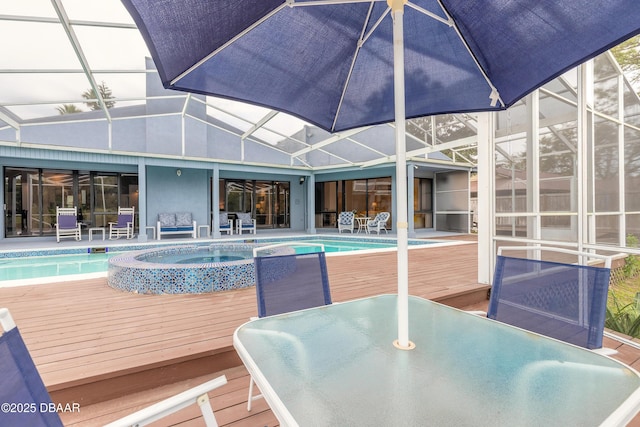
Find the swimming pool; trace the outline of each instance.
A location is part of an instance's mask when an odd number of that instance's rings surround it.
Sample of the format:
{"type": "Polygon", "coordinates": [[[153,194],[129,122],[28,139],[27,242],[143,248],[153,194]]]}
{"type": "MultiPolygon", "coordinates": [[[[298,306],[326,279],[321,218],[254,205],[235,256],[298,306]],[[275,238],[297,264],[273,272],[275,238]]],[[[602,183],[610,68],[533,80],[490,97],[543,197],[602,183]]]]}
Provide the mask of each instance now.
{"type": "MultiPolygon", "coordinates": [[[[152,243],[145,245],[118,246],[116,251],[108,251],[104,253],[88,253],[87,248],[66,248],[62,255],[63,250],[56,250],[25,252],[0,252],[0,286],[13,286],[53,282],[61,280],[72,280],[80,278],[103,277],[107,274],[109,258],[127,251],[170,246],[152,243]]],[[[333,236],[306,236],[301,236],[282,238],[264,238],[227,240],[241,242],[266,244],[286,242],[299,242],[325,244],[325,250],[329,256],[346,255],[356,251],[365,252],[394,250],[396,246],[396,239],[388,238],[333,236]]],[[[442,243],[436,240],[425,240],[409,239],[409,248],[442,243]]],[[[312,250],[305,247],[300,247],[295,250],[301,252],[312,250]]],[[[209,246],[212,241],[194,244],[209,246]]]]}

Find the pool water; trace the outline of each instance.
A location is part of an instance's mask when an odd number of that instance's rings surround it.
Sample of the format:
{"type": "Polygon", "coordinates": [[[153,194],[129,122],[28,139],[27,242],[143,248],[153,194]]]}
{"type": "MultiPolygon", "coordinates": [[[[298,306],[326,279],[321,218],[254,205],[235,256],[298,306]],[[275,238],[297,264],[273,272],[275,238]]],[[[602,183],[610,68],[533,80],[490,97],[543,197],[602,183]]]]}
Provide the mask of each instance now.
{"type": "Polygon", "coordinates": [[[113,256],[122,252],[109,252],[105,253],[62,255],[14,258],[8,258],[0,259],[0,281],[27,279],[44,277],[99,273],[106,272],[108,267],[108,259],[113,256]]]}
{"type": "MultiPolygon", "coordinates": [[[[23,281],[27,279],[32,279],[91,274],[106,274],[108,267],[108,259],[113,256],[124,253],[123,251],[111,251],[104,253],[93,253],[7,258],[0,258],[0,282],[11,281],[23,281]]],[[[390,239],[379,242],[356,240],[343,240],[323,238],[319,239],[267,239],[263,241],[255,239],[256,243],[290,242],[298,254],[316,251],[319,248],[304,246],[295,248],[295,242],[318,244],[323,244],[327,253],[342,253],[355,251],[392,249],[396,247],[395,241],[390,239]]],[[[214,253],[203,255],[195,255],[193,259],[178,261],[172,261],[165,259],[159,262],[194,263],[228,262],[243,259],[237,254],[214,253]]],[[[428,245],[434,241],[410,241],[409,245],[428,245]]],[[[247,256],[251,258],[251,253],[247,256]]]]}
{"type": "MultiPolygon", "coordinates": [[[[246,259],[242,256],[226,255],[219,255],[215,256],[204,256],[192,257],[185,259],[180,259],[175,261],[174,263],[179,264],[192,264],[215,263],[221,263],[246,259]]],[[[166,260],[162,262],[172,262],[166,260]]]]}
{"type": "MultiPolygon", "coordinates": [[[[329,253],[359,251],[377,249],[389,249],[397,247],[395,242],[367,242],[347,241],[323,239],[319,240],[313,239],[311,240],[300,240],[299,243],[316,244],[324,244],[325,252],[329,253]]],[[[295,249],[297,253],[306,253],[315,251],[319,248],[305,246],[303,247],[296,247],[295,249]]],[[[295,247],[295,243],[292,242],[291,246],[295,247]]],[[[424,244],[428,242],[423,242],[424,244]]]]}
{"type": "Polygon", "coordinates": [[[221,250],[207,251],[201,250],[194,253],[160,253],[151,256],[147,255],[144,256],[144,262],[163,264],[194,264],[217,263],[221,263],[233,261],[245,260],[254,258],[251,250],[239,251],[219,251],[221,250]]]}

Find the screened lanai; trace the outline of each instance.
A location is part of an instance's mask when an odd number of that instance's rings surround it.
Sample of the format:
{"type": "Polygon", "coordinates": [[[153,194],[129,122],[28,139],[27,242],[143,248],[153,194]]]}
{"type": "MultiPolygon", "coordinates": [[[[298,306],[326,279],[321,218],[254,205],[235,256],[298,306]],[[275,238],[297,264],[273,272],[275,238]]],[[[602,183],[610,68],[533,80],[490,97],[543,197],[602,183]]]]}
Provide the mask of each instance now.
{"type": "MultiPolygon", "coordinates": [[[[118,0],[91,2],[64,0],[30,0],[4,4],[0,10],[0,31],[4,40],[12,40],[7,45],[0,69],[0,120],[2,140],[15,142],[67,146],[73,145],[71,136],[88,121],[100,123],[103,134],[97,136],[93,148],[115,152],[138,152],[133,148],[119,142],[118,133],[142,116],[180,125],[191,117],[207,126],[240,138],[239,150],[207,157],[226,161],[260,163],[261,155],[254,155],[256,146],[274,153],[269,163],[312,170],[320,168],[354,166],[367,167],[393,160],[393,145],[383,141],[372,143],[365,137],[367,128],[332,135],[318,130],[295,117],[263,108],[227,100],[164,90],[156,79],[156,71],[146,47],[130,16],[118,0]],[[51,126],[61,128],[54,137],[41,129],[51,126]]],[[[408,154],[418,160],[427,158],[435,144],[450,143],[454,136],[474,137],[475,118],[467,115],[416,120],[409,125],[408,154]]],[[[163,145],[178,145],[165,150],[171,154],[197,157],[196,153],[189,151],[187,134],[180,141],[163,141],[163,145]]],[[[473,161],[463,149],[457,154],[439,158],[469,164],[473,161]]],[[[473,145],[474,141],[466,140],[439,149],[456,150],[460,146],[473,145]]]]}
{"type": "MultiPolygon", "coordinates": [[[[208,195],[204,202],[188,196],[180,202],[193,203],[200,223],[217,223],[219,212],[234,201],[226,192],[242,195],[233,210],[248,210],[257,217],[263,201],[279,206],[278,197],[284,197],[290,210],[265,218],[263,226],[312,232],[333,226],[339,210],[375,212],[384,201],[394,216],[394,129],[389,124],[329,134],[297,118],[268,109],[217,98],[164,90],[140,33],[119,0],[28,0],[0,5],[0,35],[6,42],[0,60],[0,148],[5,186],[2,238],[31,234],[46,237],[45,215],[61,196],[56,191],[50,204],[38,194],[19,206],[22,194],[12,190],[12,177],[26,177],[43,192],[45,184],[55,187],[72,176],[72,184],[62,185],[73,204],[85,205],[95,226],[107,222],[119,204],[136,204],[141,229],[152,223],[157,212],[167,208],[157,201],[164,188],[182,188],[186,179],[192,187],[208,195]],[[116,194],[109,208],[100,191],[116,194]],[[367,189],[361,199],[348,195],[361,188],[367,189]],[[57,182],[54,171],[69,171],[57,182]],[[39,216],[32,212],[39,196],[39,216]],[[270,192],[263,200],[260,188],[270,192]]],[[[640,207],[636,193],[639,165],[640,101],[611,54],[606,53],[552,81],[504,112],[426,117],[407,121],[409,228],[413,236],[423,229],[468,232],[477,229],[479,234],[480,280],[488,283],[495,248],[506,242],[545,242],[557,245],[624,251],[630,234],[640,236],[640,207]]]]}

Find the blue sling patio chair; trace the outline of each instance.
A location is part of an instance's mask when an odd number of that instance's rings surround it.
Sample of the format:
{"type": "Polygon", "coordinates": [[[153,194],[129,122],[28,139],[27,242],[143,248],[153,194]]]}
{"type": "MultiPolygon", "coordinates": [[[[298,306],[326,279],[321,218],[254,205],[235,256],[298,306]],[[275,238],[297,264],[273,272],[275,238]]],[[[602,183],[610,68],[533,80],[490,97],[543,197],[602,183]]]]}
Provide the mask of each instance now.
{"type": "MultiPolygon", "coordinates": [[[[54,427],[63,427],[63,423],[55,410],[56,404],[52,401],[39,373],[16,325],[7,308],[0,308],[0,323],[3,332],[0,338],[0,401],[4,405],[0,417],[0,426],[54,427]]],[[[214,379],[131,414],[106,425],[106,427],[142,426],[153,422],[195,403],[199,405],[206,425],[210,427],[218,427],[207,393],[227,383],[226,377],[223,375],[214,379]]]]}
{"type": "Polygon", "coordinates": [[[614,354],[615,350],[602,348],[611,263],[611,257],[602,255],[559,248],[526,246],[528,247],[500,247],[498,252],[487,317],[505,323],[605,354],[614,354]],[[543,250],[570,255],[579,262],[571,263],[543,260],[543,250]],[[501,255],[506,251],[524,251],[534,255],[530,258],[518,258],[501,255]],[[589,258],[597,260],[600,265],[587,262],[589,258]]]}
{"type": "MultiPolygon", "coordinates": [[[[294,243],[296,247],[320,248],[310,252],[301,248],[306,253],[295,253],[291,243],[283,243],[254,248],[254,259],[258,313],[260,318],[284,313],[332,304],[324,248],[323,244],[314,244],[294,243]]],[[[250,380],[247,410],[251,411],[252,401],[261,398],[261,393],[253,397],[253,388],[254,382],[252,378],[250,380]]]]}

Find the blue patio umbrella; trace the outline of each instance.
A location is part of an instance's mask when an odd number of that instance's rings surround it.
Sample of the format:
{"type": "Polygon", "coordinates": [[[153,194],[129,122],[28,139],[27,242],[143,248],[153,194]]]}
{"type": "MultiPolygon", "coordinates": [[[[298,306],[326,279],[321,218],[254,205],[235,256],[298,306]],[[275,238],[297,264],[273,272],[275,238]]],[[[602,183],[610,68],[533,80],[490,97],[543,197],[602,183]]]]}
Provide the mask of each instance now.
{"type": "Polygon", "coordinates": [[[289,113],[331,132],[396,121],[396,177],[398,252],[398,291],[399,295],[398,346],[409,348],[406,297],[408,293],[406,159],[404,119],[443,113],[503,110],[528,93],[570,69],[640,32],[640,1],[631,0],[299,0],[123,0],[147,43],[165,88],[239,100],[289,113]]]}

